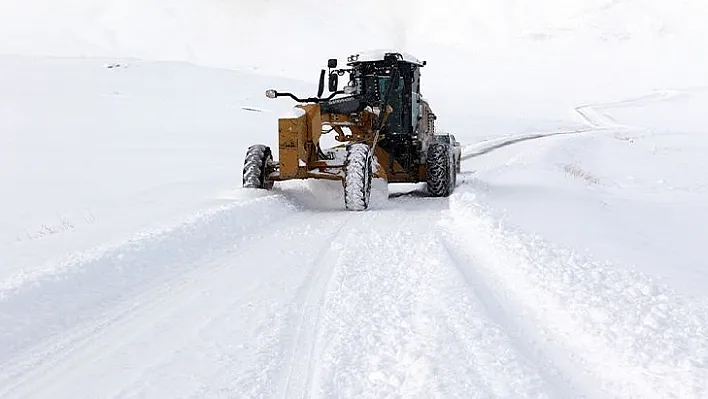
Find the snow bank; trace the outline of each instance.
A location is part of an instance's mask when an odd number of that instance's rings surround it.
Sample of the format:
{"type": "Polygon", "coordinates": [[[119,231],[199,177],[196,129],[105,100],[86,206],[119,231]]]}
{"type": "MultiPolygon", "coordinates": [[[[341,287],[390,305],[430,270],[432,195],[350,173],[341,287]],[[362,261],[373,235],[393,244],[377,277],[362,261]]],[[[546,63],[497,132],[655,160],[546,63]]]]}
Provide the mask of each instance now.
{"type": "Polygon", "coordinates": [[[665,397],[702,397],[708,394],[708,365],[705,361],[708,357],[708,303],[693,301],[634,269],[592,259],[571,250],[553,245],[532,234],[524,233],[504,224],[494,212],[479,203],[472,193],[461,193],[451,197],[449,218],[445,224],[451,229],[448,238],[456,248],[466,255],[470,265],[496,289],[496,295],[539,323],[532,325],[543,329],[537,332],[547,341],[560,345],[574,361],[597,379],[602,389],[620,396],[665,397]]]}
{"type": "Polygon", "coordinates": [[[583,127],[576,133],[559,131],[512,135],[468,146],[467,171],[457,193],[450,200],[449,219],[443,224],[450,229],[447,239],[460,255],[468,273],[486,287],[493,301],[522,320],[531,315],[521,328],[531,346],[544,355],[574,387],[593,396],[706,397],[708,306],[705,288],[708,282],[701,239],[708,234],[707,180],[703,171],[707,141],[704,112],[708,99],[706,88],[691,87],[681,90],[673,89],[636,93],[627,100],[581,107],[583,127]]]}
{"type": "MultiPolygon", "coordinates": [[[[29,270],[1,282],[0,293],[0,363],[4,363],[27,347],[85,321],[100,316],[99,312],[114,304],[125,301],[151,287],[162,284],[197,267],[212,258],[231,250],[248,237],[256,235],[270,223],[278,222],[294,214],[295,208],[281,196],[264,196],[229,203],[210,209],[205,209],[176,225],[138,234],[117,245],[95,248],[87,252],[73,254],[70,259],[60,263],[49,264],[29,270]]],[[[247,268],[253,265],[240,265],[247,268]]]]}
{"type": "Polygon", "coordinates": [[[676,91],[672,96],[659,95],[635,96],[636,101],[594,106],[592,119],[607,125],[571,135],[551,133],[512,136],[504,140],[494,140],[467,147],[466,154],[470,157],[466,165],[477,172],[461,190],[473,190],[483,204],[505,210],[507,220],[528,231],[533,231],[555,243],[585,251],[614,263],[635,265],[681,292],[702,297],[708,282],[701,241],[708,233],[707,180],[703,173],[707,141],[703,114],[708,98],[704,89],[676,91]]]}
{"type": "Polygon", "coordinates": [[[238,199],[244,154],[250,144],[262,143],[277,147],[277,120],[273,113],[258,113],[241,110],[245,104],[278,111],[290,108],[291,103],[267,100],[262,93],[273,84],[308,89],[307,85],[281,79],[267,78],[221,70],[198,68],[183,64],[128,62],[116,59],[91,60],[2,57],[0,61],[0,186],[6,187],[0,200],[0,282],[20,273],[31,273],[40,266],[97,246],[120,242],[136,232],[176,223],[201,209],[221,204],[224,197],[238,199]]]}

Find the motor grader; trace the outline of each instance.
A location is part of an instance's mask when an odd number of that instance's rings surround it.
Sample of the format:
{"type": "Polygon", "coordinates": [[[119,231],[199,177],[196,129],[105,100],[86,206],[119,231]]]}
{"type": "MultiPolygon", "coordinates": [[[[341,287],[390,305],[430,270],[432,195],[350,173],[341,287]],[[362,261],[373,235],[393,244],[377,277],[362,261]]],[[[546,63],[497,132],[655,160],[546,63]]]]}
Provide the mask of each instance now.
{"type": "Polygon", "coordinates": [[[384,179],[389,183],[414,183],[425,182],[430,196],[445,197],[453,192],[460,167],[460,146],[452,134],[438,134],[435,130],[436,116],[420,93],[420,71],[427,63],[407,54],[398,52],[355,53],[347,58],[347,68],[338,68],[338,59],[329,59],[327,70],[321,70],[317,98],[300,98],[290,92],[266,91],[267,98],[287,97],[299,103],[293,116],[280,118],[278,122],[278,161],[274,160],[271,148],[262,144],[252,146],[247,150],[243,172],[243,188],[270,189],[275,182],[296,179],[324,179],[342,181],[344,193],[344,205],[347,210],[362,211],[369,207],[372,177],[384,179]],[[330,148],[321,148],[320,138],[330,133],[339,144],[330,148]],[[350,79],[340,91],[339,77],[347,75],[350,79]],[[330,94],[323,98],[326,80],[330,94]]]}

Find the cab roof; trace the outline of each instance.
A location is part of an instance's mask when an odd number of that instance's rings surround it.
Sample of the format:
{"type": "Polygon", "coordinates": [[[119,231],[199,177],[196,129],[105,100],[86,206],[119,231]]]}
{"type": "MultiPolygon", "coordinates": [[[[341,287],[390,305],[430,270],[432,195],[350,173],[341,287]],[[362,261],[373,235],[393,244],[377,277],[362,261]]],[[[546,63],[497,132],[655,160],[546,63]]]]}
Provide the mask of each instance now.
{"type": "Polygon", "coordinates": [[[383,61],[386,55],[392,54],[396,54],[401,61],[420,66],[426,65],[426,62],[419,59],[407,53],[393,50],[374,50],[372,51],[361,52],[350,55],[347,59],[347,64],[351,66],[361,63],[370,62],[383,61]]]}

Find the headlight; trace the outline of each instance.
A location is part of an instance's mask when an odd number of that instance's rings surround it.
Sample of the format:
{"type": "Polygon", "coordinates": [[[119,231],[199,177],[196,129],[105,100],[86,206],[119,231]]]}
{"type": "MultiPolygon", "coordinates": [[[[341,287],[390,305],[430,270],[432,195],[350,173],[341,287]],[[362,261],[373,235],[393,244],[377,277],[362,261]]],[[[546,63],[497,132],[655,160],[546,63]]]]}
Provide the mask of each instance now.
{"type": "Polygon", "coordinates": [[[273,99],[277,98],[277,91],[273,89],[270,89],[266,91],[265,94],[267,98],[273,99]]]}

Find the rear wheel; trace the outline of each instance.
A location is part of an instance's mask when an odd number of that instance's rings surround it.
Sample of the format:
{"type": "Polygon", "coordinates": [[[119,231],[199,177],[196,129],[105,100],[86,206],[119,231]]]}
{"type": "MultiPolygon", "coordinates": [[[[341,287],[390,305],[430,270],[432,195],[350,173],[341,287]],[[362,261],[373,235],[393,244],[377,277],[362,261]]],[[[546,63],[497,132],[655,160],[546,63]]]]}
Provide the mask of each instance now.
{"type": "Polygon", "coordinates": [[[268,179],[269,171],[273,163],[272,153],[270,148],[264,145],[252,145],[247,151],[244,163],[243,174],[243,188],[271,189],[273,185],[273,181],[268,179]]]}
{"type": "Polygon", "coordinates": [[[447,197],[453,192],[456,184],[456,180],[457,170],[451,148],[448,144],[442,143],[435,143],[429,146],[426,166],[427,176],[427,185],[429,193],[433,196],[438,197],[447,197]]]}
{"type": "Polygon", "coordinates": [[[344,187],[344,199],[346,209],[354,211],[362,211],[367,209],[369,205],[371,193],[372,173],[372,158],[369,145],[365,143],[352,143],[347,146],[347,155],[344,167],[345,178],[343,183],[344,187]]]}

